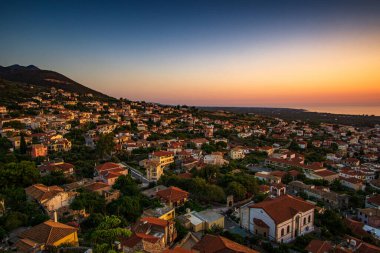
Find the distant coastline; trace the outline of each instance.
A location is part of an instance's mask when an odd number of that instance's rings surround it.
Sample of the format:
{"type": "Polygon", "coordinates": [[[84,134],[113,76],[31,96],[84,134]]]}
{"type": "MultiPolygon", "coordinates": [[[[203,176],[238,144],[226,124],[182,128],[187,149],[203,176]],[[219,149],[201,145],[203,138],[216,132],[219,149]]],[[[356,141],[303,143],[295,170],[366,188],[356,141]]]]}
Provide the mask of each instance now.
{"type": "MultiPolygon", "coordinates": [[[[347,125],[351,125],[359,127],[373,127],[380,124],[380,116],[374,114],[375,111],[371,111],[367,113],[362,113],[358,111],[354,111],[350,114],[340,113],[327,112],[323,112],[324,110],[328,110],[328,107],[320,107],[321,111],[313,111],[319,109],[315,108],[296,109],[292,108],[280,108],[258,107],[218,107],[198,106],[197,108],[207,111],[218,111],[220,110],[237,113],[251,113],[271,117],[276,117],[281,118],[285,120],[303,120],[305,121],[321,123],[321,122],[328,123],[347,125]]],[[[346,106],[347,110],[350,109],[346,106]]],[[[379,107],[376,108],[380,109],[379,107]]]]}
{"type": "Polygon", "coordinates": [[[357,115],[369,115],[380,116],[380,106],[312,106],[303,108],[305,110],[309,112],[326,113],[336,114],[357,115]]]}

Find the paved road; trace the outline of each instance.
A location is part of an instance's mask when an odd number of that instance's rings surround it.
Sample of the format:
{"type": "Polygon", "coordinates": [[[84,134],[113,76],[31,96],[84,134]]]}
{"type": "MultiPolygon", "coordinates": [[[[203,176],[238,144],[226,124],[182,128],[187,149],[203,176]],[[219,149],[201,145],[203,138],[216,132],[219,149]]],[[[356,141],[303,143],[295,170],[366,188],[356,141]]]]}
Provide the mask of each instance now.
{"type": "Polygon", "coordinates": [[[134,168],[123,162],[122,164],[128,168],[130,172],[132,178],[139,180],[144,184],[149,184],[150,182],[141,172],[134,168]]]}

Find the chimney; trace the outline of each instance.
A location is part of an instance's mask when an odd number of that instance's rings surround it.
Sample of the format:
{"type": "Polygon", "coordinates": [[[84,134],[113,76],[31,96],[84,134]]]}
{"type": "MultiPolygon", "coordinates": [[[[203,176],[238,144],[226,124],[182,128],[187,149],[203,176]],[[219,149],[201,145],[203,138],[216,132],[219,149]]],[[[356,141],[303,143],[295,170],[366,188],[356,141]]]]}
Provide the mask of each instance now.
{"type": "Polygon", "coordinates": [[[58,217],[57,212],[58,211],[54,210],[54,222],[58,222],[58,217]]]}

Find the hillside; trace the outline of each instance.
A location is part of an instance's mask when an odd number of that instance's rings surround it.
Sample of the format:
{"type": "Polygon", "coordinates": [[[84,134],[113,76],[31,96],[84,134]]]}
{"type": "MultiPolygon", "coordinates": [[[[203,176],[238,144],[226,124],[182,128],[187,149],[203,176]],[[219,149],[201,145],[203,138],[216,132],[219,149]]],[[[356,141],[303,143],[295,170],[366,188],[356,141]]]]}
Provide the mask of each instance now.
{"type": "Polygon", "coordinates": [[[4,67],[0,66],[0,78],[6,80],[20,83],[36,85],[49,88],[53,87],[67,91],[76,93],[81,94],[92,93],[94,96],[104,98],[109,98],[108,96],[85,86],[76,82],[61,74],[53,71],[47,70],[42,70],[37,67],[33,65],[25,66],[15,65],[4,67]]]}

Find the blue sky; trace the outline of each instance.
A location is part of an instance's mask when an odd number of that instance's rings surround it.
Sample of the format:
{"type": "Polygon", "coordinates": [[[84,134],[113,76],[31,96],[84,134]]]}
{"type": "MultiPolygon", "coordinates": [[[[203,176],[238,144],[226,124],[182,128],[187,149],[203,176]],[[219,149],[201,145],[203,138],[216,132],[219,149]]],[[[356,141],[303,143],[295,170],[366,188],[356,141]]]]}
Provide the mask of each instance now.
{"type": "MultiPolygon", "coordinates": [[[[55,70],[83,84],[114,96],[122,96],[133,99],[169,103],[207,104],[212,105],[301,105],[305,103],[299,96],[290,96],[283,101],[275,96],[267,96],[266,87],[287,87],[289,81],[280,82],[285,70],[297,76],[302,67],[293,62],[313,60],[322,64],[315,69],[323,67],[324,61],[330,62],[346,55],[344,50],[329,60],[329,55],[348,41],[352,41],[345,50],[353,52],[356,48],[373,49],[361,58],[360,52],[349,59],[357,59],[373,64],[377,62],[380,20],[380,1],[372,0],[352,1],[348,0],[290,1],[214,1],[1,1],[0,6],[0,65],[5,66],[13,64],[29,65],[33,64],[41,68],[55,70]],[[314,50],[316,55],[326,54],[323,59],[315,59],[315,55],[306,52],[314,50]],[[202,97],[198,90],[203,89],[209,97],[202,97]],[[239,91],[230,99],[228,95],[235,89],[239,91]],[[251,91],[250,96],[239,96],[247,90],[251,91]],[[263,90],[259,97],[254,94],[253,90],[263,90]],[[269,66],[265,70],[258,67],[265,64],[269,66]],[[255,78],[255,73],[262,74],[261,78],[255,78]],[[276,55],[280,58],[279,63],[275,59],[276,55]],[[209,96],[217,96],[212,101],[209,96]],[[290,64],[293,68],[287,69],[290,64]]],[[[315,88],[313,77],[326,74],[325,70],[310,74],[310,83],[306,77],[301,80],[306,87],[315,88]]],[[[356,66],[342,66],[342,71],[337,71],[332,77],[351,70],[356,66]]],[[[374,86],[377,80],[377,76],[367,81],[369,87],[374,86]]],[[[346,83],[346,79],[336,83],[336,90],[346,83]]],[[[302,83],[298,76],[296,81],[302,83]]]]}

